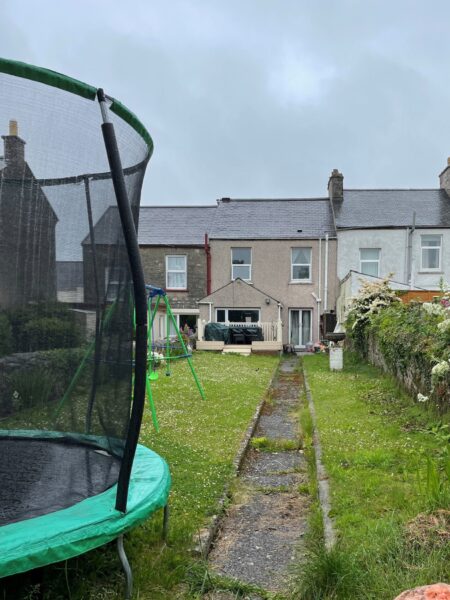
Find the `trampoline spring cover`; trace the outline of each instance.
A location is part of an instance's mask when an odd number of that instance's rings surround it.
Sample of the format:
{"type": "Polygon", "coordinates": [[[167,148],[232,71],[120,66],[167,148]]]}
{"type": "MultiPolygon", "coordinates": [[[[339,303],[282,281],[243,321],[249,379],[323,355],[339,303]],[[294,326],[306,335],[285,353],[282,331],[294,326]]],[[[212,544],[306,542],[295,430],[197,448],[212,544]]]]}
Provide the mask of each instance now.
{"type": "Polygon", "coordinates": [[[169,470],[165,461],[156,453],[142,445],[138,445],[131,476],[127,512],[121,513],[115,509],[116,485],[97,495],[92,496],[65,509],[6,525],[0,528],[1,543],[0,552],[0,576],[4,577],[71,558],[112,541],[121,534],[142,522],[154,512],[167,504],[171,481],[169,470]]]}

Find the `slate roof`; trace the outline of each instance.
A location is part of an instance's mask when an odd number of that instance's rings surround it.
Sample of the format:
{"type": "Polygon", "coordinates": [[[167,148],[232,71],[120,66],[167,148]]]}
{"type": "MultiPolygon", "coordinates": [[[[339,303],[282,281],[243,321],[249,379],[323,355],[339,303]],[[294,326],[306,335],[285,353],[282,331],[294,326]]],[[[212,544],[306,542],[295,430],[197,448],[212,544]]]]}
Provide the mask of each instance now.
{"type": "Polygon", "coordinates": [[[219,201],[217,209],[209,235],[211,239],[307,239],[322,237],[327,233],[332,237],[336,235],[333,223],[332,212],[328,198],[318,198],[314,199],[256,199],[252,200],[228,199],[219,201]]]}
{"type": "Polygon", "coordinates": [[[422,190],[408,189],[382,189],[378,190],[344,190],[344,200],[334,201],[334,209],[337,229],[385,228],[406,227],[412,225],[413,212],[416,211],[416,227],[450,228],[450,198],[443,189],[426,189],[422,190]]]}
{"type": "Polygon", "coordinates": [[[212,220],[217,209],[215,206],[159,206],[153,207],[141,206],[140,211],[138,237],[139,245],[149,245],[204,246],[204,234],[209,232],[212,220]]]}

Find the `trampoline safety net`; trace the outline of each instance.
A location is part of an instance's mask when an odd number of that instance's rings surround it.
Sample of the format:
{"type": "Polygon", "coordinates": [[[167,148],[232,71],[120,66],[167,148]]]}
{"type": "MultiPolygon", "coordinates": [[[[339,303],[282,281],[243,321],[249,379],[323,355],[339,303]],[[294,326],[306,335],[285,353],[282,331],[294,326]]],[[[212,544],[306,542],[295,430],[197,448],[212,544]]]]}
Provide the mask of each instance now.
{"type": "MultiPolygon", "coordinates": [[[[0,505],[0,525],[60,509],[103,491],[117,482],[127,436],[132,405],[134,296],[129,260],[101,129],[102,115],[93,88],[51,72],[0,60],[0,284],[0,505]]],[[[108,113],[115,129],[129,201],[137,224],[142,181],[152,148],[151,139],[139,121],[118,102],[110,100],[108,113]]]]}

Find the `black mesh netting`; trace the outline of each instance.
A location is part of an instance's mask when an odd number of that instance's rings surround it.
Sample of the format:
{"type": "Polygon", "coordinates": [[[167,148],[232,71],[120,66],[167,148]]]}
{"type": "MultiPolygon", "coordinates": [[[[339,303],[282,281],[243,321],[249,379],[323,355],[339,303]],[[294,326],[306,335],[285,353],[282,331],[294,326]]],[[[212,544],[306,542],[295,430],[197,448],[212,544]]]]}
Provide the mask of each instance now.
{"type": "MultiPolygon", "coordinates": [[[[0,436],[18,440],[40,431],[47,444],[54,438],[58,448],[68,439],[70,462],[79,469],[74,481],[84,481],[79,492],[81,497],[97,489],[84,480],[88,475],[84,440],[106,450],[120,460],[126,436],[132,398],[133,340],[133,291],[128,260],[101,130],[101,113],[97,102],[39,82],[1,73],[0,78],[0,132],[3,141],[0,158],[0,436]],[[78,442],[81,454],[76,460],[71,455],[78,442]]],[[[148,143],[129,124],[111,112],[123,165],[129,200],[137,217],[142,182],[149,155],[148,143]]],[[[18,479],[23,483],[25,470],[43,477],[52,470],[42,464],[33,466],[34,451],[29,448],[17,460],[18,479]]],[[[100,480],[109,486],[116,481],[118,469],[108,466],[108,473],[100,480]]],[[[54,460],[55,454],[46,447],[38,456],[54,460]]],[[[20,454],[27,444],[17,444],[16,453],[20,454]]],[[[73,486],[65,486],[76,496],[73,486]]]]}

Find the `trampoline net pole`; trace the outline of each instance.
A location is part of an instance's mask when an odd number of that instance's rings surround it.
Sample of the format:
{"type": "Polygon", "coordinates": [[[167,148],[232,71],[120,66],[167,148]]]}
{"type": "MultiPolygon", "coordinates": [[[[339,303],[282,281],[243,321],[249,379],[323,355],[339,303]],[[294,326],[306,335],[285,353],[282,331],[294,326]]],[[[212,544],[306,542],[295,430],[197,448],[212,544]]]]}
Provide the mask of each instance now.
{"type": "Polygon", "coordinates": [[[134,291],[136,318],[135,347],[135,371],[133,400],[122,462],[119,475],[116,500],[116,509],[122,512],[126,511],[129,482],[144,409],[147,366],[147,299],[145,283],[133,217],[129,201],[118,147],[113,124],[109,119],[108,108],[103,90],[98,90],[98,99],[103,119],[102,131],[109,164],[127,251],[131,270],[134,291]]]}

